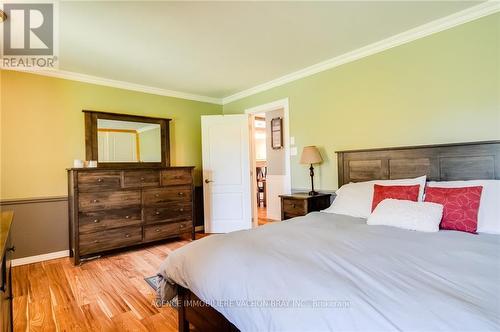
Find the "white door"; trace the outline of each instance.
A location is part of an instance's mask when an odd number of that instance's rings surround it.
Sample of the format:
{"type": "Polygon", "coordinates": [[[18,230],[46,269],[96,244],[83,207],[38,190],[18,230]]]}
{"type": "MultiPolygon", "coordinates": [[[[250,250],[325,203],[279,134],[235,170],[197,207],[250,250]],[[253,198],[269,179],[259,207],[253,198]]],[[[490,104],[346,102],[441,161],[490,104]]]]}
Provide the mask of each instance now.
{"type": "Polygon", "coordinates": [[[224,233],[244,229],[251,229],[252,223],[251,200],[249,126],[248,115],[230,115],[202,116],[202,142],[204,206],[204,225],[206,233],[224,233]]]}

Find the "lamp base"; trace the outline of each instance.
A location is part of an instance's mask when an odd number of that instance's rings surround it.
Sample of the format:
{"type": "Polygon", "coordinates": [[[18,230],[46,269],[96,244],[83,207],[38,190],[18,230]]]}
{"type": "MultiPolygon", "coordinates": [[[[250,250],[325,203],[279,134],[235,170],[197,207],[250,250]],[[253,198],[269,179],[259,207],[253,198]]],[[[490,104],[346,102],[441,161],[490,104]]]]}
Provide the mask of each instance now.
{"type": "Polygon", "coordinates": [[[314,196],[319,194],[319,193],[313,190],[314,191],[310,191],[308,194],[311,196],[314,196]]]}

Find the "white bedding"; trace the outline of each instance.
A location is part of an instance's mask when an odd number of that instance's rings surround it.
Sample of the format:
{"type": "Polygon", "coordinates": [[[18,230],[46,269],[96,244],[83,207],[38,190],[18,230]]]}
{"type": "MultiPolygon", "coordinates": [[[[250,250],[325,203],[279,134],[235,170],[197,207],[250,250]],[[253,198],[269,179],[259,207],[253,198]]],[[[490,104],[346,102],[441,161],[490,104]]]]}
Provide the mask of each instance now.
{"type": "Polygon", "coordinates": [[[390,331],[394,330],[417,331],[487,331],[500,330],[500,236],[488,234],[477,235],[453,231],[442,231],[435,233],[422,233],[385,226],[368,226],[364,219],[317,212],[285,222],[263,226],[253,230],[210,236],[193,242],[171,253],[160,268],[162,295],[170,286],[169,282],[174,282],[189,289],[219,311],[242,331],[390,331]]]}

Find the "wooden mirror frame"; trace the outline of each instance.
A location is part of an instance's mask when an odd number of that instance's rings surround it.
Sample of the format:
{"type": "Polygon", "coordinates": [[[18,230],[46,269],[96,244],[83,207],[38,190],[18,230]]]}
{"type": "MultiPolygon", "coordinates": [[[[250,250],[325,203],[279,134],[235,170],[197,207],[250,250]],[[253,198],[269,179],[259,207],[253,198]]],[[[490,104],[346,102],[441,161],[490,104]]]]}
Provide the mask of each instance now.
{"type": "Polygon", "coordinates": [[[170,167],[170,149],[169,126],[171,119],[165,118],[160,118],[122,114],[103,112],[88,110],[81,111],[85,114],[85,136],[86,160],[97,160],[97,168],[133,168],[170,167]],[[141,122],[156,124],[160,124],[161,136],[161,162],[98,162],[98,132],[97,123],[98,119],[116,120],[120,121],[141,122]]]}

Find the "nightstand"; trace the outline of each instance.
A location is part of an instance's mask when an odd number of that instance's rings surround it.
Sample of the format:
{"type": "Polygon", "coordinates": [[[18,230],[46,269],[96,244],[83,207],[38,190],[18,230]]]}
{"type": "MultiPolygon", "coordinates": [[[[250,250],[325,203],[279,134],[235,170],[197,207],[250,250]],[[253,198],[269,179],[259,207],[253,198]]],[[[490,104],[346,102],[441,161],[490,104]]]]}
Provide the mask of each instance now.
{"type": "Polygon", "coordinates": [[[322,210],[328,208],[330,205],[331,194],[321,193],[317,195],[312,196],[307,193],[297,193],[289,195],[280,195],[281,201],[281,220],[284,220],[299,216],[303,216],[310,212],[322,210]]]}

